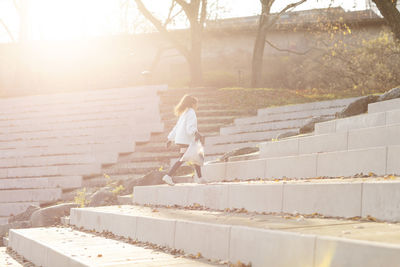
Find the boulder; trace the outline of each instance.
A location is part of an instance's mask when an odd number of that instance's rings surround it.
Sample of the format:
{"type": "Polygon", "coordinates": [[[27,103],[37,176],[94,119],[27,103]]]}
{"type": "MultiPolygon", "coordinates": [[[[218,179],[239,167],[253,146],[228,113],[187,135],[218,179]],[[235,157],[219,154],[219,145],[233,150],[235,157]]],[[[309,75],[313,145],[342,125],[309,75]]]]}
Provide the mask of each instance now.
{"type": "Polygon", "coordinates": [[[32,214],[36,211],[40,209],[40,206],[34,205],[30,205],[25,211],[21,213],[14,216],[11,216],[8,220],[9,223],[12,223],[18,221],[29,221],[31,217],[32,214]]]}
{"type": "Polygon", "coordinates": [[[0,225],[0,238],[1,238],[7,235],[10,229],[14,229],[29,228],[31,227],[31,222],[29,221],[16,221],[8,224],[0,225]]]}
{"type": "Polygon", "coordinates": [[[314,117],[308,120],[305,125],[304,125],[299,129],[299,133],[302,134],[313,132],[315,129],[315,124],[318,123],[326,121],[333,119],[325,116],[320,116],[318,117],[314,117]]]}
{"type": "Polygon", "coordinates": [[[105,187],[100,189],[93,194],[89,197],[89,202],[88,206],[91,207],[95,207],[109,205],[113,205],[118,204],[118,202],[117,195],[112,192],[113,188],[109,187],[105,187]]]}
{"type": "Polygon", "coordinates": [[[282,133],[277,136],[276,139],[282,139],[298,135],[299,133],[299,131],[291,131],[283,133],[282,133]]]}
{"type": "Polygon", "coordinates": [[[230,157],[236,156],[249,154],[254,153],[259,151],[259,148],[257,147],[246,147],[242,148],[236,149],[226,153],[222,156],[219,159],[220,162],[228,161],[230,157]]]}
{"type": "Polygon", "coordinates": [[[121,181],[121,183],[124,187],[124,192],[123,190],[122,194],[130,194],[133,192],[133,188],[136,186],[156,185],[163,184],[162,178],[166,173],[165,171],[161,171],[155,170],[148,173],[142,177],[140,178],[132,178],[121,181]]]}
{"type": "Polygon", "coordinates": [[[390,90],[379,96],[378,101],[384,101],[393,99],[398,98],[400,98],[400,87],[398,87],[390,90]]]}
{"type": "Polygon", "coordinates": [[[63,203],[65,204],[61,204],[44,208],[38,210],[32,213],[31,220],[32,227],[38,227],[51,226],[60,223],[60,218],[66,216],[70,215],[70,209],[78,207],[80,205],[73,203],[63,203]]]}
{"type": "Polygon", "coordinates": [[[351,103],[345,108],[340,112],[339,111],[336,115],[337,118],[343,118],[358,115],[364,113],[366,113],[368,109],[368,104],[373,103],[378,101],[379,96],[371,95],[369,95],[358,99],[351,103]]]}

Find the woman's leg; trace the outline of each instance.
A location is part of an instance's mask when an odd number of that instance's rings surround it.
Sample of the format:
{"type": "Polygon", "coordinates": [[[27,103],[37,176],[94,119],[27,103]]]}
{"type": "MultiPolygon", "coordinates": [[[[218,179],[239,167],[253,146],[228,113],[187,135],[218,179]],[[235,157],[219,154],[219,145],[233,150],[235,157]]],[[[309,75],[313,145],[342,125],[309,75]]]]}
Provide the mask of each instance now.
{"type": "Polygon", "coordinates": [[[202,168],[198,165],[195,165],[195,168],[198,178],[202,178],[201,169],[202,168]]]}
{"type": "MultiPolygon", "coordinates": [[[[172,177],[178,169],[184,162],[183,162],[179,160],[172,166],[172,167],[168,173],[168,175],[172,177]]],[[[180,159],[183,156],[184,152],[183,150],[182,152],[182,148],[183,149],[188,147],[188,145],[184,145],[180,144],[178,145],[180,149],[181,149],[180,154],[180,159]]]]}
{"type": "Polygon", "coordinates": [[[179,161],[175,162],[175,163],[168,173],[168,175],[172,177],[175,173],[177,170],[183,163],[182,161],[179,161]]]}

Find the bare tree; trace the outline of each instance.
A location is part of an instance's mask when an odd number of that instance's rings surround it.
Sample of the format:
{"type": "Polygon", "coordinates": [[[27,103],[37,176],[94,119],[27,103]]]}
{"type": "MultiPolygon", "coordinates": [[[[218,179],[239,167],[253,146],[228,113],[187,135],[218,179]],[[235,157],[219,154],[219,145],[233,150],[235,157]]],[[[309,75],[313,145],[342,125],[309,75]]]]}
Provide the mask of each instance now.
{"type": "Polygon", "coordinates": [[[397,39],[400,40],[400,13],[398,9],[397,8],[397,0],[372,0],[376,5],[382,15],[391,29],[397,39]]]}
{"type": "Polygon", "coordinates": [[[152,14],[145,6],[141,0],[135,0],[136,3],[139,10],[153,25],[161,34],[165,36],[184,57],[189,65],[191,80],[191,86],[200,85],[202,81],[202,63],[201,59],[202,51],[202,38],[204,26],[207,14],[207,0],[189,0],[189,3],[185,0],[172,0],[167,19],[163,22],[152,14]],[[182,41],[179,39],[167,29],[168,24],[171,23],[180,13],[184,13],[189,22],[190,28],[189,30],[190,34],[190,42],[189,47],[182,41]],[[177,7],[181,7],[178,11],[174,11],[177,7]]]}
{"type": "Polygon", "coordinates": [[[277,14],[270,14],[271,8],[275,0],[260,0],[262,10],[259,18],[257,34],[253,50],[252,65],[251,84],[251,88],[260,87],[262,82],[263,62],[264,49],[265,47],[267,32],[275,24],[282,14],[294,8],[307,1],[308,0],[301,0],[297,2],[288,5],[284,8],[277,14]]]}

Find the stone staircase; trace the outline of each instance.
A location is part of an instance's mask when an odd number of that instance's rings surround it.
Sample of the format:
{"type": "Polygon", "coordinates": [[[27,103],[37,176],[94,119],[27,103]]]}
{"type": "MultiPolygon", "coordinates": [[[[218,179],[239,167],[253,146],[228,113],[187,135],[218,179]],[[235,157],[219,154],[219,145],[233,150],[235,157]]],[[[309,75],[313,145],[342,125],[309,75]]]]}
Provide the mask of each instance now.
{"type": "Polygon", "coordinates": [[[157,170],[161,168],[166,171],[179,154],[177,147],[166,148],[167,135],[176,123],[177,118],[173,113],[174,107],[185,94],[191,94],[199,99],[197,114],[199,131],[203,134],[208,137],[216,135],[221,127],[233,123],[234,119],[240,117],[248,116],[256,112],[251,110],[235,110],[231,107],[224,104],[219,103],[217,95],[221,94],[214,88],[202,88],[198,89],[170,89],[166,91],[159,92],[160,100],[160,104],[159,108],[162,121],[165,127],[165,131],[161,133],[153,133],[148,141],[136,143],[135,152],[120,154],[116,163],[103,165],[102,171],[102,175],[85,177],[84,186],[102,186],[106,184],[107,180],[103,174],[109,176],[114,180],[122,180],[132,178],[138,178],[143,176],[150,171],[157,170]]]}
{"type": "Polygon", "coordinates": [[[119,154],[134,151],[136,142],[148,141],[152,132],[164,132],[164,127],[159,115],[159,97],[156,92],[167,88],[160,86],[156,87],[128,88],[102,90],[90,92],[43,95],[4,99],[0,100],[0,220],[4,224],[9,216],[23,212],[29,205],[39,205],[57,202],[62,199],[62,192],[81,187],[84,176],[96,175],[101,174],[102,165],[116,162],[119,154]]]}
{"type": "MultiPolygon", "coordinates": [[[[44,228],[9,230],[8,248],[38,266],[251,266],[400,266],[400,178],[396,176],[400,171],[400,99],[369,104],[368,114],[324,122],[316,124],[314,133],[258,143],[263,140],[242,139],[245,144],[257,143],[260,149],[256,159],[240,160],[206,164],[202,170],[209,184],[184,183],[173,185],[135,186],[131,205],[71,209],[68,226],[44,228]]],[[[274,108],[258,112],[257,116],[236,119],[231,126],[225,127],[218,133],[220,118],[214,121],[203,120],[200,129],[209,134],[208,141],[213,137],[235,135],[245,130],[250,132],[259,130],[267,135],[270,127],[262,124],[276,122],[282,131],[289,129],[282,127],[283,121],[301,117],[308,118],[314,114],[330,117],[345,104],[328,104],[324,102],[274,108]]],[[[151,134],[150,142],[142,142],[136,145],[135,152],[120,153],[116,163],[104,165],[101,170],[122,177],[142,173],[169,161],[175,152],[164,148],[164,134],[151,134]]],[[[183,92],[179,90],[179,96],[167,97],[168,92],[160,92],[162,117],[167,130],[176,122],[167,111],[183,92]]],[[[198,110],[211,109],[211,101],[198,110]]],[[[209,156],[220,155],[218,150],[209,156]]],[[[215,104],[215,110],[223,109],[215,104]]],[[[222,118],[228,115],[219,112],[222,118]]],[[[214,143],[222,147],[225,143],[214,143]]]]}

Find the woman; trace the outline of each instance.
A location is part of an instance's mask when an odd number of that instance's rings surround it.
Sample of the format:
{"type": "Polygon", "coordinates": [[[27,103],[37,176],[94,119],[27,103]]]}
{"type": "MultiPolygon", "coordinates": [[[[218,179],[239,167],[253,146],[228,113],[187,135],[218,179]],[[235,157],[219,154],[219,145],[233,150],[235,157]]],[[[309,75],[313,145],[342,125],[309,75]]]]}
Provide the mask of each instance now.
{"type": "MultiPolygon", "coordinates": [[[[198,100],[194,97],[189,95],[185,95],[180,101],[178,105],[174,109],[176,116],[180,116],[176,124],[168,136],[167,147],[170,147],[171,143],[173,142],[180,147],[181,158],[191,142],[198,141],[201,137],[198,131],[197,126],[197,117],[195,111],[197,108],[197,104],[198,100]]],[[[168,173],[161,179],[166,183],[170,185],[174,185],[172,177],[177,170],[184,162],[180,158],[173,166],[168,173]]],[[[194,177],[194,181],[198,183],[204,183],[201,173],[201,169],[199,165],[195,165],[195,168],[198,178],[194,177]]]]}

